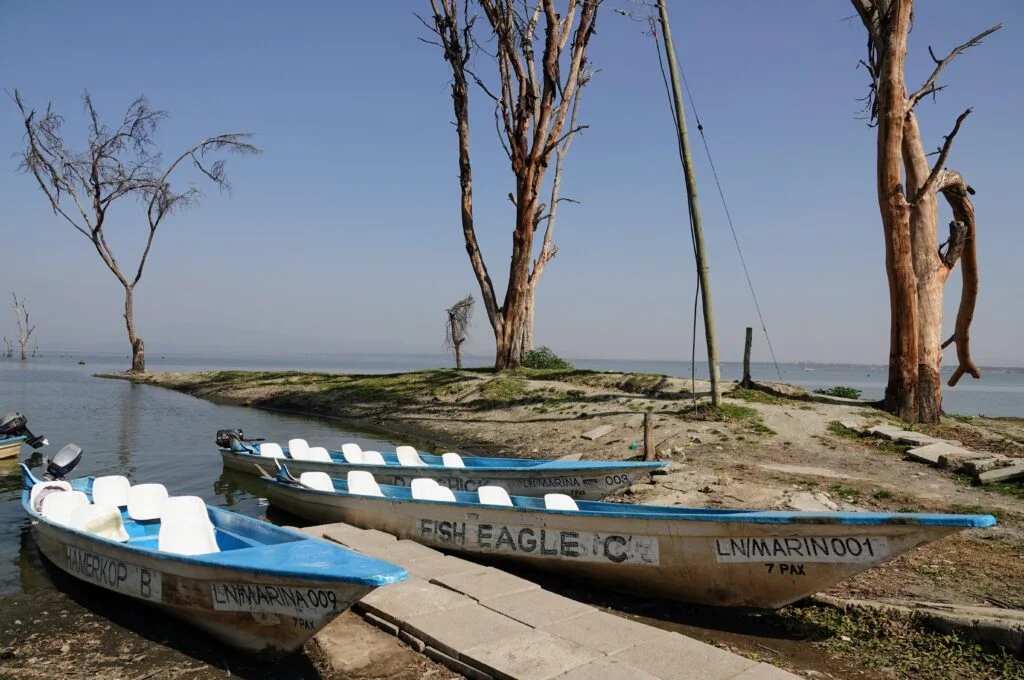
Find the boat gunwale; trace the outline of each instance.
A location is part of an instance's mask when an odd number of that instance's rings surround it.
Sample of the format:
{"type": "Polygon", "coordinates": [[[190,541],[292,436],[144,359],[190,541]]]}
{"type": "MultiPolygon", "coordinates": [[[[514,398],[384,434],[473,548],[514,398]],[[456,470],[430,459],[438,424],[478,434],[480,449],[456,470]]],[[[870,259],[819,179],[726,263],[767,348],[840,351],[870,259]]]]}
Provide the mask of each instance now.
{"type": "MultiPolygon", "coordinates": [[[[364,585],[378,587],[402,581],[408,577],[408,572],[402,567],[355,551],[338,544],[314,538],[296,530],[265,522],[271,533],[279,533],[297,539],[278,543],[265,543],[244,548],[237,548],[199,555],[183,555],[163,552],[108,538],[53,522],[33,509],[29,501],[31,486],[23,488],[22,505],[31,520],[42,524],[60,534],[69,534],[129,555],[135,555],[161,562],[169,562],[184,567],[195,566],[214,569],[222,569],[249,576],[266,575],[283,579],[290,579],[324,583],[364,585]],[[287,563],[275,563],[274,568],[235,564],[217,559],[217,557],[252,550],[251,556],[258,558],[258,549],[284,543],[309,545],[313,543],[317,545],[324,544],[347,555],[350,560],[379,563],[392,567],[387,573],[356,575],[332,572],[321,566],[317,568],[309,567],[303,571],[289,569],[287,563]]],[[[260,522],[254,518],[207,504],[207,509],[222,515],[260,522]]],[[[23,471],[35,484],[47,482],[35,477],[22,462],[23,471]]],[[[210,579],[187,574],[183,571],[177,575],[202,581],[210,579]]],[[[72,480],[86,482],[95,479],[93,475],[72,480]]],[[[233,533],[229,529],[217,528],[220,532],[233,533]]]]}
{"type": "MultiPolygon", "coordinates": [[[[441,501],[392,495],[395,491],[408,492],[410,487],[379,484],[383,497],[349,493],[337,486],[348,482],[332,479],[336,489],[331,492],[298,485],[279,478],[262,477],[264,482],[300,494],[406,503],[427,504],[434,506],[468,508],[572,517],[647,520],[671,520],[691,522],[712,522],[726,524],[826,525],[857,526],[906,526],[972,528],[984,528],[996,525],[996,518],[991,515],[972,515],[917,513],[880,513],[825,511],[821,512],[688,508],[588,501],[577,501],[578,510],[551,509],[544,507],[489,505],[459,499],[465,495],[477,496],[476,492],[454,492],[457,501],[441,501]],[[613,511],[587,509],[595,505],[599,507],[615,507],[613,511]]],[[[514,504],[517,499],[529,502],[543,501],[534,497],[510,496],[514,504]]]]}

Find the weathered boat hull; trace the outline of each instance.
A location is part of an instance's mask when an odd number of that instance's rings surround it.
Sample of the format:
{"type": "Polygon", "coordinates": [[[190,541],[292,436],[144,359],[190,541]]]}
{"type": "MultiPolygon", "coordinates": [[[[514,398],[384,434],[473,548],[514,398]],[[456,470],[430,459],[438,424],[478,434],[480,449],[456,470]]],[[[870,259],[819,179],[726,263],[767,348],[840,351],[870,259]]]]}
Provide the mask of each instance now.
{"type": "MultiPolygon", "coordinates": [[[[502,486],[511,495],[536,497],[553,492],[563,493],[582,500],[599,500],[637,483],[649,480],[653,471],[664,467],[665,463],[638,464],[588,462],[579,466],[568,462],[556,467],[524,467],[519,469],[474,467],[456,468],[438,466],[416,467],[317,462],[289,459],[281,460],[294,476],[309,471],[322,471],[332,476],[344,478],[349,470],[365,470],[371,473],[378,482],[398,486],[408,486],[413,478],[430,478],[455,491],[476,491],[480,485],[502,486]]],[[[240,451],[220,449],[224,467],[252,474],[259,474],[256,464],[271,473],[275,470],[274,459],[240,451]]]]}
{"type": "Polygon", "coordinates": [[[25,441],[25,437],[15,437],[11,438],[0,438],[0,460],[19,457],[22,443],[25,441]]]}
{"type": "Polygon", "coordinates": [[[680,508],[647,507],[653,511],[666,510],[665,516],[631,517],[629,512],[593,516],[577,513],[373,497],[314,491],[268,479],[266,486],[271,505],[317,523],[341,521],[363,528],[377,529],[451,553],[529,565],[617,590],[706,605],[777,608],[827,588],[851,576],[964,527],[914,522],[911,515],[888,523],[856,520],[857,513],[751,513],[746,517],[698,509],[685,518],[680,508]]]}

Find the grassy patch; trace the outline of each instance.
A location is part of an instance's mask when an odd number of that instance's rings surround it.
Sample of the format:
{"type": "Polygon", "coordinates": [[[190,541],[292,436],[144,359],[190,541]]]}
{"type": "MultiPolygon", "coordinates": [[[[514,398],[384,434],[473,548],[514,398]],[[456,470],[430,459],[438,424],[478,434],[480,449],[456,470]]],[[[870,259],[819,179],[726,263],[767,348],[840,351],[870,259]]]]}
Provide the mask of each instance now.
{"type": "Polygon", "coordinates": [[[846,386],[836,386],[825,389],[818,389],[814,390],[815,393],[830,396],[849,399],[860,399],[862,393],[860,389],[858,389],[846,386]]]}
{"type": "Polygon", "coordinates": [[[895,496],[891,491],[885,489],[881,489],[876,491],[872,494],[872,498],[876,500],[886,500],[891,499],[895,496]]]}
{"type": "Polygon", "coordinates": [[[728,394],[729,397],[755,403],[772,404],[779,405],[787,402],[780,397],[758,390],[743,388],[737,388],[732,390],[728,394]]]}
{"type": "Polygon", "coordinates": [[[523,398],[527,393],[527,384],[525,380],[514,378],[498,377],[486,382],[481,390],[481,397],[489,401],[500,402],[512,402],[523,398]]]}
{"type": "Polygon", "coordinates": [[[881,670],[899,679],[932,680],[1012,680],[1024,679],[1024,666],[1003,650],[989,647],[967,640],[957,634],[940,634],[929,628],[917,617],[864,609],[844,612],[828,607],[791,607],[779,613],[795,627],[806,626],[828,651],[869,668],[881,670]]]}
{"type": "Polygon", "coordinates": [[[858,439],[859,435],[855,432],[846,428],[846,427],[842,425],[840,421],[833,420],[829,422],[826,429],[830,435],[848,439],[858,439]]]}
{"type": "Polygon", "coordinates": [[[854,488],[841,485],[834,485],[829,488],[829,492],[847,502],[853,503],[859,501],[860,497],[860,491],[854,488]]]}

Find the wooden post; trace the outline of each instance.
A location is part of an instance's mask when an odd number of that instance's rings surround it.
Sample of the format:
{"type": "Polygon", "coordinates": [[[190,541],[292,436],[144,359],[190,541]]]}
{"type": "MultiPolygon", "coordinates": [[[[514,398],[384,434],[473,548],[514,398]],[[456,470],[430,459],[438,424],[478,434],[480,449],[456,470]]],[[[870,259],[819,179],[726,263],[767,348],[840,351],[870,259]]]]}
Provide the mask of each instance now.
{"type": "Polygon", "coordinates": [[[743,377],[740,385],[745,388],[749,388],[753,386],[753,382],[751,378],[750,369],[750,359],[752,347],[752,328],[747,326],[745,334],[745,344],[743,364],[743,377]]]}
{"type": "Polygon", "coordinates": [[[644,460],[649,461],[656,459],[656,448],[653,437],[652,416],[650,411],[646,411],[644,414],[643,427],[644,425],[644,460]]]}
{"type": "Polygon", "coordinates": [[[701,218],[699,208],[693,162],[688,143],[684,106],[678,66],[667,15],[665,0],[657,0],[672,86],[678,139],[682,161],[690,215],[694,232],[694,248],[700,283],[711,386],[711,400],[714,407],[720,407],[722,398],[718,358],[711,301],[710,285],[701,218]]]}

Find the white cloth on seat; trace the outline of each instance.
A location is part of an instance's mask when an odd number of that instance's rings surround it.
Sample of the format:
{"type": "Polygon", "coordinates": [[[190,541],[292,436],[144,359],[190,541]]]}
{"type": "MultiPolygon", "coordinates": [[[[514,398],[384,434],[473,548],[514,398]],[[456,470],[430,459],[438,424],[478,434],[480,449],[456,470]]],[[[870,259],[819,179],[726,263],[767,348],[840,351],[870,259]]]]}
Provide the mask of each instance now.
{"type": "Polygon", "coordinates": [[[91,504],[77,509],[71,519],[71,527],[78,530],[104,538],[120,542],[128,541],[129,536],[125,529],[120,509],[112,504],[91,504]]]}
{"type": "Polygon", "coordinates": [[[160,518],[163,507],[169,496],[167,489],[163,484],[155,483],[146,483],[132,486],[129,490],[127,508],[129,517],[137,521],[154,520],[160,518]]]}
{"type": "Polygon", "coordinates": [[[128,502],[128,492],[131,485],[128,479],[121,475],[98,476],[93,480],[91,493],[93,502],[100,505],[109,504],[124,508],[128,502]]]}
{"type": "Polygon", "coordinates": [[[42,481],[35,484],[31,487],[29,500],[31,508],[37,512],[40,512],[41,505],[40,498],[41,494],[46,490],[44,497],[50,493],[61,491],[71,491],[72,487],[69,482],[62,480],[55,480],[53,481],[42,481]]]}
{"type": "Polygon", "coordinates": [[[185,555],[195,555],[219,552],[214,528],[204,501],[196,496],[175,496],[167,499],[162,510],[158,538],[158,549],[163,552],[185,555]]]}

